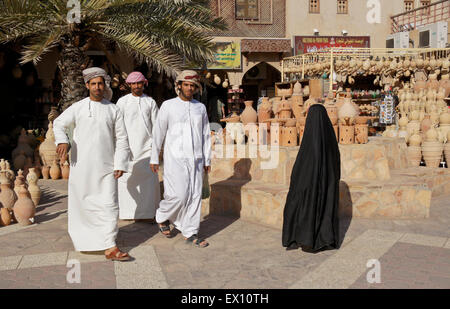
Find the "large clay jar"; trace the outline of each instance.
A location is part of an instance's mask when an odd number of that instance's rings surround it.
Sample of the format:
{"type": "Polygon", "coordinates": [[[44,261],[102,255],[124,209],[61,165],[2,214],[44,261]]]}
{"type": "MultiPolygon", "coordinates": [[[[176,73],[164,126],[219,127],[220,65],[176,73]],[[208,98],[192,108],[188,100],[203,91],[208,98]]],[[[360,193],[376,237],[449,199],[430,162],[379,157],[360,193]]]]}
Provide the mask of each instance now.
{"type": "Polygon", "coordinates": [[[15,180],[14,185],[14,190],[17,195],[18,195],[19,190],[21,185],[25,185],[26,188],[27,186],[27,185],[25,181],[25,177],[23,176],[23,172],[24,171],[20,170],[18,171],[18,175],[15,180]]]}
{"type": "Polygon", "coordinates": [[[256,123],[257,121],[257,113],[252,106],[253,102],[254,101],[245,101],[245,108],[243,112],[242,112],[240,116],[241,122],[245,125],[249,123],[256,123]]]}
{"type": "Polygon", "coordinates": [[[1,207],[1,202],[0,205],[0,226],[5,226],[10,225],[12,217],[11,214],[11,210],[6,208],[2,206],[1,207]]]}
{"type": "Polygon", "coordinates": [[[447,111],[442,113],[439,118],[439,121],[440,125],[446,125],[450,124],[450,110],[449,112],[447,107],[447,111]]]}
{"type": "Polygon", "coordinates": [[[279,106],[279,118],[282,119],[290,119],[292,116],[291,104],[283,97],[283,98],[280,105],[279,106]]]}
{"type": "Polygon", "coordinates": [[[408,164],[410,167],[416,167],[420,166],[420,164],[422,156],[422,151],[420,146],[410,146],[407,148],[407,152],[408,164]]]}
{"type": "Polygon", "coordinates": [[[430,128],[425,135],[426,139],[422,144],[422,153],[427,167],[431,167],[435,168],[439,167],[443,151],[443,144],[437,140],[438,138],[438,133],[434,128],[430,128]]]}
{"type": "Polygon", "coordinates": [[[24,226],[32,224],[31,219],[33,219],[35,214],[35,206],[33,202],[29,197],[26,189],[22,184],[19,191],[19,196],[14,206],[14,215],[19,224],[24,226]]]}
{"type": "Polygon", "coordinates": [[[433,89],[437,91],[438,90],[440,85],[438,81],[437,80],[437,75],[435,74],[429,74],[429,81],[427,83],[427,87],[433,89]]]}
{"type": "Polygon", "coordinates": [[[48,130],[46,133],[46,138],[44,142],[39,146],[39,153],[43,162],[44,166],[48,166],[49,165],[55,160],[57,156],[56,151],[55,138],[53,130],[53,126],[50,122],[48,126],[48,130]]]}
{"type": "Polygon", "coordinates": [[[50,169],[50,176],[52,180],[56,180],[60,178],[61,176],[61,171],[59,166],[56,162],[56,160],[53,160],[53,163],[50,169]]]}
{"type": "Polygon", "coordinates": [[[350,118],[350,124],[352,124],[354,120],[359,113],[355,108],[350,98],[346,98],[344,103],[338,110],[338,117],[342,124],[343,123],[345,118],[350,118]]]}
{"type": "Polygon", "coordinates": [[[69,179],[70,171],[70,167],[67,161],[65,161],[61,168],[61,172],[63,180],[64,179],[69,179]]]}
{"type": "Polygon", "coordinates": [[[35,206],[38,206],[39,204],[40,199],[41,195],[41,191],[38,185],[37,184],[38,179],[36,174],[34,170],[34,168],[30,168],[27,177],[28,185],[28,190],[31,196],[31,198],[35,206]]]}
{"type": "Polygon", "coordinates": [[[42,173],[43,179],[49,179],[49,178],[50,174],[49,176],[50,167],[45,165],[42,168],[42,173]]]}
{"type": "Polygon", "coordinates": [[[272,110],[272,105],[269,100],[268,97],[264,97],[263,96],[261,105],[259,106],[258,113],[258,117],[257,115],[258,121],[259,123],[263,123],[264,121],[269,119],[271,118],[272,110]]]}
{"type": "Polygon", "coordinates": [[[0,190],[1,188],[0,197],[0,202],[3,206],[4,207],[8,209],[12,209],[17,199],[15,192],[11,189],[11,185],[9,180],[6,175],[5,172],[1,172],[0,175],[0,190]]]}

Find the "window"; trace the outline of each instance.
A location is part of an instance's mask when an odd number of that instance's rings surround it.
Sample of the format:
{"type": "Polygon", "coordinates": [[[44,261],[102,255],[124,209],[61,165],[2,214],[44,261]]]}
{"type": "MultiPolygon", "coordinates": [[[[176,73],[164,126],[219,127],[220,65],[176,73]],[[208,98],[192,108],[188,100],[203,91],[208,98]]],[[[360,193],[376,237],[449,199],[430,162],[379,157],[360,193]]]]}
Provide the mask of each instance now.
{"type": "Polygon", "coordinates": [[[414,9],[414,1],[412,0],[405,0],[404,3],[405,7],[405,11],[409,11],[413,9],[414,9]]]}
{"type": "MultiPolygon", "coordinates": [[[[431,4],[431,0],[422,0],[420,1],[421,7],[423,7],[431,4]]],[[[427,9],[422,9],[421,12],[425,15],[429,15],[430,13],[430,8],[425,8],[427,9]]]]}
{"type": "Polygon", "coordinates": [[[309,0],[309,13],[320,13],[320,5],[319,0],[309,0]]]}
{"type": "Polygon", "coordinates": [[[258,19],[258,0],[236,0],[236,19],[258,19]]]}
{"type": "Polygon", "coordinates": [[[337,3],[337,13],[340,14],[348,14],[348,0],[338,0],[337,3]]]}

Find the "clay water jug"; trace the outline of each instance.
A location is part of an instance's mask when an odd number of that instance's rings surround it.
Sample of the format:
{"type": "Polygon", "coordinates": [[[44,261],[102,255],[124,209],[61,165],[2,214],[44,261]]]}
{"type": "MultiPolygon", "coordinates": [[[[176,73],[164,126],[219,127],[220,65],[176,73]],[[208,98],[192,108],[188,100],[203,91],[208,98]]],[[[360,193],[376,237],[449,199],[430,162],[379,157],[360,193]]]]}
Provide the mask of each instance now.
{"type": "Polygon", "coordinates": [[[34,170],[34,168],[30,168],[26,180],[27,178],[28,186],[28,190],[31,196],[31,198],[35,206],[38,206],[39,204],[40,199],[41,195],[41,191],[38,185],[37,184],[38,179],[36,174],[34,170]]]}
{"type": "Polygon", "coordinates": [[[62,166],[61,170],[62,178],[65,179],[69,179],[70,171],[70,167],[67,161],[66,160],[62,166]]]}
{"type": "Polygon", "coordinates": [[[6,176],[6,172],[1,172],[0,175],[0,202],[3,206],[4,207],[8,209],[12,209],[17,199],[15,192],[11,189],[11,185],[9,180],[6,176]]]}
{"type": "Polygon", "coordinates": [[[420,134],[418,129],[416,129],[411,136],[410,136],[408,141],[410,146],[420,146],[422,142],[422,138],[420,134]]]}
{"type": "Polygon", "coordinates": [[[56,160],[53,160],[53,164],[51,166],[50,171],[50,175],[51,179],[56,180],[60,178],[61,176],[61,171],[60,167],[57,163],[56,160]]]}
{"type": "Polygon", "coordinates": [[[269,97],[264,97],[263,96],[261,105],[259,107],[257,118],[259,123],[263,123],[266,119],[267,120],[271,118],[272,109],[272,106],[268,98],[269,97]]]}
{"type": "Polygon", "coordinates": [[[53,130],[53,124],[49,122],[48,129],[45,136],[46,136],[45,140],[39,147],[39,154],[41,157],[42,161],[45,166],[49,166],[53,161],[56,157],[56,151],[55,138],[53,130]]]}
{"type": "Polygon", "coordinates": [[[240,118],[241,122],[245,125],[249,123],[256,123],[257,121],[257,113],[254,109],[252,105],[253,103],[253,101],[244,101],[245,107],[244,111],[241,113],[240,118]]]}
{"type": "Polygon", "coordinates": [[[25,181],[25,177],[23,175],[23,171],[21,170],[20,169],[14,183],[14,190],[17,195],[18,195],[19,190],[21,185],[25,185],[27,188],[27,185],[25,181]]]}
{"type": "Polygon", "coordinates": [[[447,107],[447,111],[443,112],[440,116],[439,118],[439,122],[441,126],[444,125],[450,124],[450,112],[448,108],[447,107]]]}
{"type": "Polygon", "coordinates": [[[425,114],[424,118],[421,123],[421,129],[422,133],[426,133],[431,127],[432,126],[432,122],[429,114],[425,114]]]}
{"type": "Polygon", "coordinates": [[[4,207],[3,207],[0,202],[0,226],[6,226],[10,225],[12,218],[11,214],[11,210],[4,207]]]}
{"type": "Polygon", "coordinates": [[[43,179],[49,179],[50,173],[49,175],[50,167],[45,165],[44,165],[42,169],[42,173],[43,179]]]}
{"type": "Polygon", "coordinates": [[[22,185],[19,190],[19,195],[18,199],[14,205],[14,215],[16,219],[20,225],[24,226],[32,224],[30,219],[34,219],[35,211],[35,206],[33,202],[29,196],[28,197],[28,192],[24,185],[22,185]]]}

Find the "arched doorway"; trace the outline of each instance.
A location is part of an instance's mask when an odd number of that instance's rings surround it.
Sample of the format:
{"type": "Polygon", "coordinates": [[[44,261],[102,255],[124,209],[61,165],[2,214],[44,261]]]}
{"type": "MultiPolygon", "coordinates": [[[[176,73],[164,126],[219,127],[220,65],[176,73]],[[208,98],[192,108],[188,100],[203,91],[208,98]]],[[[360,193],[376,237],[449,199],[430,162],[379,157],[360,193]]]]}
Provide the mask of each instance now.
{"type": "Polygon", "coordinates": [[[267,96],[271,97],[274,96],[274,87],[275,83],[281,81],[281,72],[269,64],[265,62],[261,62],[249,69],[244,75],[242,79],[242,88],[244,91],[244,100],[252,100],[254,103],[254,107],[256,110],[256,103],[259,97],[263,96],[267,96]]]}

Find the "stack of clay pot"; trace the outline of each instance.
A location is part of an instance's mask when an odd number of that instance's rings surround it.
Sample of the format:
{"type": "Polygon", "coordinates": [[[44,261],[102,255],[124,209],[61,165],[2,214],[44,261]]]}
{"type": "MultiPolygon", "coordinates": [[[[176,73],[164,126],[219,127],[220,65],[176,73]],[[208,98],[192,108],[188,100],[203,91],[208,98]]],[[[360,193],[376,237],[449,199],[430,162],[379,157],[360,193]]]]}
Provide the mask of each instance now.
{"type": "Polygon", "coordinates": [[[56,107],[52,107],[50,112],[48,116],[49,123],[48,125],[48,129],[46,133],[44,142],[39,146],[39,154],[43,163],[42,172],[44,179],[48,179],[47,169],[49,169],[55,159],[57,159],[56,151],[55,138],[53,130],[53,121],[57,118],[59,114],[56,107]],[[45,168],[45,173],[44,171],[45,168]]]}
{"type": "Polygon", "coordinates": [[[29,172],[26,178],[26,179],[28,183],[28,190],[30,194],[32,200],[35,206],[38,206],[39,204],[40,199],[41,195],[41,191],[38,185],[37,186],[38,178],[34,168],[30,168],[29,172]]]}
{"type": "Polygon", "coordinates": [[[422,153],[425,163],[427,167],[431,167],[438,168],[441,161],[443,152],[444,145],[438,140],[438,132],[432,126],[425,135],[425,140],[422,144],[421,149],[422,147],[422,153]]]}

